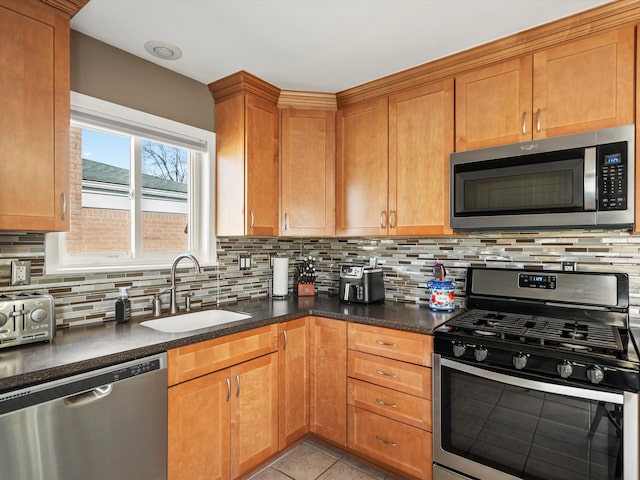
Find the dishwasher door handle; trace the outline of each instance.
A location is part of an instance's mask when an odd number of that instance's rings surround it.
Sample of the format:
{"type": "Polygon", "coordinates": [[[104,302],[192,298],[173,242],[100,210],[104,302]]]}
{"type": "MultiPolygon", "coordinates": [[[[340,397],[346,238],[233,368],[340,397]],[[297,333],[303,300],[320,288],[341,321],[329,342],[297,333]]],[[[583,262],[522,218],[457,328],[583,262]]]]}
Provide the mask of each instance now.
{"type": "Polygon", "coordinates": [[[82,406],[91,403],[109,395],[113,390],[113,384],[108,384],[103,386],[97,387],[95,389],[65,398],[64,401],[65,406],[73,407],[76,406],[82,406]]]}

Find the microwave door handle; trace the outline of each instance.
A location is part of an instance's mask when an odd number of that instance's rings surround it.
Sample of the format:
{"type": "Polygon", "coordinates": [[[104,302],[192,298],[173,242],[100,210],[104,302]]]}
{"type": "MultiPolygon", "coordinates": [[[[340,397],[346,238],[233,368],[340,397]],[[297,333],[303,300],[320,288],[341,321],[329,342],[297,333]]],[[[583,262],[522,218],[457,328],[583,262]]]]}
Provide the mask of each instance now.
{"type": "Polygon", "coordinates": [[[596,194],[597,190],[596,185],[597,178],[596,177],[596,147],[592,147],[584,149],[584,211],[596,211],[596,194]]]}

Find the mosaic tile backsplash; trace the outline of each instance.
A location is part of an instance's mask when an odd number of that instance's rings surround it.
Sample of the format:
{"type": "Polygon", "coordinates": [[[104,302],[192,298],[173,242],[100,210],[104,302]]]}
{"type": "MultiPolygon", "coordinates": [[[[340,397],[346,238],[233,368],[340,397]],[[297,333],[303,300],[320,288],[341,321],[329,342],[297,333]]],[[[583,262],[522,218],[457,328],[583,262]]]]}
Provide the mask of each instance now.
{"type": "MultiPolygon", "coordinates": [[[[187,263],[179,270],[178,301],[183,306],[185,293],[191,293],[194,307],[234,302],[243,299],[269,296],[271,275],[270,260],[273,255],[290,257],[290,286],[292,290],[297,261],[304,255],[316,257],[317,291],[324,293],[337,293],[339,264],[351,262],[362,263],[375,256],[385,275],[386,301],[414,303],[428,306],[427,290],[419,285],[432,278],[432,266],[435,261],[445,264],[448,279],[456,281],[456,304],[464,307],[464,283],[467,266],[476,266],[560,269],[562,261],[577,262],[577,270],[626,272],[630,279],[631,322],[640,327],[640,238],[623,231],[594,232],[573,231],[567,232],[496,234],[480,233],[467,236],[407,238],[321,238],[219,237],[217,241],[218,266],[204,268],[204,274],[194,276],[187,263]],[[251,254],[251,269],[239,271],[238,254],[251,254]]],[[[0,234],[0,293],[40,292],[49,293],[55,297],[58,328],[114,320],[114,308],[118,287],[128,286],[134,316],[150,314],[153,295],[169,287],[169,265],[165,270],[77,275],[45,275],[44,270],[44,234],[0,234]],[[31,285],[20,287],[9,287],[10,260],[31,260],[31,285]]],[[[162,296],[164,306],[168,305],[168,293],[162,296]]]]}

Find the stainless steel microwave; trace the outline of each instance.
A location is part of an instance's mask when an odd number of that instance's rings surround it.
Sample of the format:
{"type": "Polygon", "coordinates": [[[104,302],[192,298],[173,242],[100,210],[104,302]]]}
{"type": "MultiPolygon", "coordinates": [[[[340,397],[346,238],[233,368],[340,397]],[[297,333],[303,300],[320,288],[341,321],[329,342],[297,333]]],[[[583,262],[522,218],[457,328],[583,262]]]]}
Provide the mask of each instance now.
{"type": "Polygon", "coordinates": [[[454,153],[450,157],[450,224],[453,229],[466,231],[543,228],[555,229],[574,228],[630,228],[634,222],[634,125],[613,128],[504,146],[454,153]]]}

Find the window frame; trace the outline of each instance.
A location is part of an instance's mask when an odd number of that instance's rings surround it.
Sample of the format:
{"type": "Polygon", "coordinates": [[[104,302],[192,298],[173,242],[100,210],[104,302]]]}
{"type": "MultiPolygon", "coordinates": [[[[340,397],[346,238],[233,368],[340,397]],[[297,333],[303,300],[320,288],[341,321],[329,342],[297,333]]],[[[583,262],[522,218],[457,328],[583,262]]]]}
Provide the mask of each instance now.
{"type": "MultiPolygon", "coordinates": [[[[112,129],[134,136],[135,149],[140,149],[140,138],[186,147],[190,150],[189,211],[190,246],[187,251],[145,252],[136,256],[120,255],[115,252],[105,252],[70,254],[65,251],[66,232],[47,233],[45,239],[45,274],[89,272],[105,272],[162,269],[167,268],[178,254],[190,253],[197,257],[202,266],[212,266],[217,265],[215,226],[215,133],[127,107],[71,91],[71,124],[98,129],[108,129],[111,124],[112,129]]],[[[138,176],[132,172],[133,183],[130,187],[135,193],[136,206],[131,213],[141,212],[142,190],[138,176]]],[[[141,222],[136,222],[136,232],[132,235],[130,251],[141,252],[141,222]]],[[[134,157],[132,164],[141,161],[134,157]]]]}

